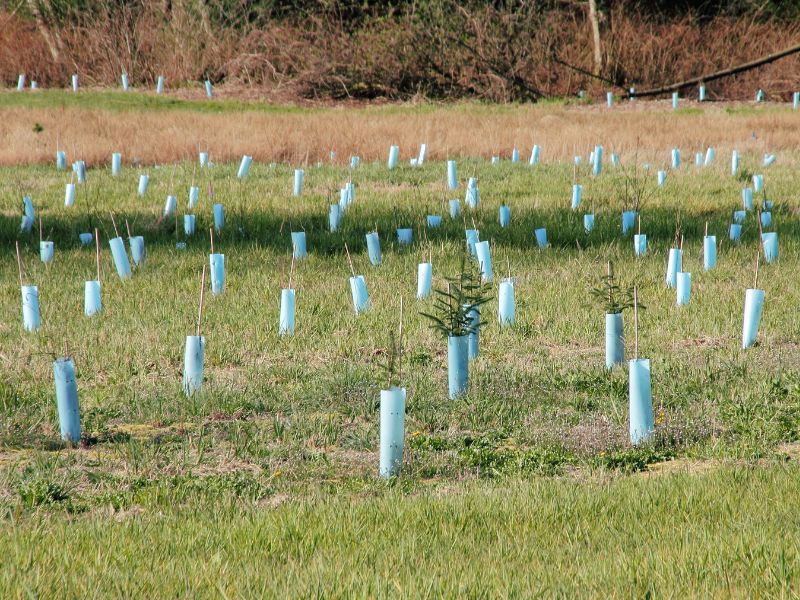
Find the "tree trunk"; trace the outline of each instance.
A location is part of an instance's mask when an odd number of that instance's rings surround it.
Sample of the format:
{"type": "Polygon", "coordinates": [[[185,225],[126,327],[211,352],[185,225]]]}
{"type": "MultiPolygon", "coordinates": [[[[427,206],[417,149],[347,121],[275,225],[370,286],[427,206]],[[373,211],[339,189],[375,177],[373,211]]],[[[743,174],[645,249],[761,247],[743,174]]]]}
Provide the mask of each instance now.
{"type": "Polygon", "coordinates": [[[597,0],[589,0],[589,19],[591,24],[594,50],[594,74],[598,76],[602,75],[602,58],[600,32],[597,8],[597,0]]]}

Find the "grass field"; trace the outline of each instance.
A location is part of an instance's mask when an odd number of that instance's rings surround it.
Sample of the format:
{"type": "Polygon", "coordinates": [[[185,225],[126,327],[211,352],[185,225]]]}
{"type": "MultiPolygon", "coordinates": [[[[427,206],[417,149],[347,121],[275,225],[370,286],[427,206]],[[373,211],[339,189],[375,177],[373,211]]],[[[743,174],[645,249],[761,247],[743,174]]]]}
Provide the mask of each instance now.
{"type": "MultiPolygon", "coordinates": [[[[692,156],[704,146],[681,147],[685,164],[656,189],[655,170],[666,168],[670,147],[642,146],[653,162],[640,215],[650,250],[636,259],[631,235],[621,236],[622,189],[638,156],[621,150],[622,169],[605,164],[602,176],[592,179],[585,164],[577,172],[585,203],[575,214],[569,208],[574,166],[565,162],[491,164],[475,157],[458,160],[460,190],[446,192],[444,162],[387,170],[384,160],[346,170],[341,163],[306,167],[304,195],[291,197],[293,164],[255,163],[245,181],[237,180],[233,162],[197,171],[194,161],[136,168],[127,164],[115,179],[106,164],[90,170],[72,209],[62,206],[67,175],[48,164],[2,168],[0,300],[0,597],[462,596],[792,596],[800,577],[797,525],[800,396],[798,294],[794,269],[800,256],[795,198],[797,153],[782,150],[775,165],[762,169],[760,151],[743,155],[742,172],[763,173],[780,242],[780,259],[760,268],[759,285],[767,294],[757,347],[740,350],[744,290],[752,284],[759,232],[755,215],[747,215],[741,245],[728,242],[727,228],[745,182],[730,175],[729,154],[720,150],[714,165],[696,169],[692,156]],[[460,400],[447,400],[446,344],[419,315],[431,302],[415,300],[417,263],[432,256],[435,286],[458,270],[464,250],[464,225],[473,223],[490,243],[496,272],[517,277],[517,324],[504,330],[497,325],[497,299],[485,306],[480,355],[470,366],[470,392],[460,400]],[[610,259],[625,282],[637,282],[644,309],[640,315],[639,354],[651,359],[657,432],[651,445],[629,446],[627,369],[604,369],[603,309],[587,293],[610,259]],[[378,478],[378,404],[390,331],[397,330],[401,295],[406,306],[403,384],[408,390],[405,463],[401,477],[387,482],[378,478]],[[195,330],[201,267],[208,262],[211,203],[205,191],[209,182],[228,215],[214,247],[226,255],[226,292],[207,296],[202,333],[206,336],[204,392],[186,399],[181,390],[184,339],[195,330]],[[76,365],[86,447],[71,450],[59,442],[51,360],[66,345],[76,365]],[[111,210],[146,239],[147,261],[127,283],[116,278],[108,249],[111,210]],[[280,291],[288,279],[292,230],[308,235],[309,258],[296,263],[297,331],[291,338],[277,335],[280,291]],[[692,303],[682,308],[664,284],[665,261],[679,217],[684,237],[684,269],[693,273],[692,303]],[[102,239],[103,313],[90,319],[83,316],[83,281],[94,278],[94,252],[80,247],[77,233],[99,227],[102,239]],[[19,237],[26,278],[40,287],[42,330],[23,333],[14,242],[19,237]],[[175,193],[182,216],[192,176],[201,188],[197,235],[186,239],[171,220],[159,219],[167,194],[175,193]],[[30,194],[57,255],[49,267],[38,261],[38,234],[19,235],[20,198],[30,194]],[[345,242],[369,290],[372,310],[356,317],[351,305],[345,242]],[[462,220],[447,217],[447,199],[463,196],[466,177],[478,177],[482,205],[462,220]],[[328,232],[327,207],[351,175],[357,192],[338,233],[328,232]],[[702,236],[705,222],[720,241],[718,269],[702,272],[702,236]],[[383,266],[369,265],[364,234],[376,227],[382,239],[383,266]],[[413,226],[414,245],[398,247],[394,230],[413,226]],[[144,199],[134,194],[140,171],[149,173],[152,185],[144,199]],[[551,247],[539,251],[532,232],[546,226],[551,247]],[[594,232],[583,232],[583,207],[598,215],[594,232]],[[497,223],[501,201],[512,207],[511,227],[497,223]],[[444,214],[442,228],[424,228],[426,214],[444,214]]],[[[745,130],[751,111],[728,112],[732,131],[745,130]]],[[[670,114],[677,128],[692,128],[695,113],[670,114]]],[[[578,152],[604,141],[600,130],[578,152]]]]}

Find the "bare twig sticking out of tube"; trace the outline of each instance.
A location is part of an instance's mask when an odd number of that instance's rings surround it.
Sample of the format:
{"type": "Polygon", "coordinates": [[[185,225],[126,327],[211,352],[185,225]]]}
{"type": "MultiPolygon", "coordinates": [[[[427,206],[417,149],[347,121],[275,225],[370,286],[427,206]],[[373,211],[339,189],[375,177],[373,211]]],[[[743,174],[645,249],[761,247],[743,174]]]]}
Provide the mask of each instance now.
{"type": "Polygon", "coordinates": [[[352,261],[346,241],[344,245],[345,247],[346,253],[351,272],[352,276],[354,277],[356,276],[353,265],[352,261]]]}
{"type": "Polygon", "coordinates": [[[201,324],[203,311],[204,301],[204,296],[206,273],[206,266],[204,262],[202,272],[201,281],[200,298],[198,316],[197,326],[196,333],[199,339],[201,332],[201,324]]]}
{"type": "Polygon", "coordinates": [[[758,289],[758,277],[759,273],[760,253],[760,247],[757,253],[757,254],[754,273],[754,282],[753,289],[758,289]]]}
{"type": "Polygon", "coordinates": [[[638,324],[638,287],[634,285],[634,319],[635,341],[635,345],[634,352],[635,360],[638,360],[639,339],[638,324]]]}
{"type": "Polygon", "coordinates": [[[100,281],[100,250],[99,233],[97,228],[95,228],[96,253],[96,258],[97,278],[98,284],[100,281]]]}
{"type": "Polygon", "coordinates": [[[404,315],[403,304],[403,298],[401,295],[400,300],[400,321],[399,325],[398,348],[398,383],[402,383],[402,360],[403,328],[403,320],[404,315]]]}
{"type": "Polygon", "coordinates": [[[119,237],[118,229],[116,224],[113,212],[110,212],[110,215],[112,222],[113,227],[115,232],[115,236],[118,237],[119,237]]]}
{"type": "Polygon", "coordinates": [[[15,241],[17,261],[18,263],[18,268],[20,284],[21,288],[23,285],[23,271],[20,252],[19,245],[18,241],[15,241]]]}

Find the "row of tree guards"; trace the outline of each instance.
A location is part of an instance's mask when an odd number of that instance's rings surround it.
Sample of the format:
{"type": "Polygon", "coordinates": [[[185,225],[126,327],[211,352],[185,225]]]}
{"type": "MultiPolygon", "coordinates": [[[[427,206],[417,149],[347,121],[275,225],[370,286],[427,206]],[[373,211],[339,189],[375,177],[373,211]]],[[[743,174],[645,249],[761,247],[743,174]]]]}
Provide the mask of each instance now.
{"type": "MultiPolygon", "coordinates": [[[[462,213],[460,200],[454,198],[448,202],[449,218],[463,220],[466,252],[458,273],[443,278],[444,286],[434,289],[432,254],[417,266],[416,298],[421,301],[432,298],[419,314],[447,340],[448,395],[453,401],[463,395],[469,388],[469,365],[479,354],[482,309],[493,298],[495,275],[490,240],[482,240],[473,214],[462,213]]],[[[629,361],[630,442],[635,445],[647,442],[654,432],[649,359],[639,357],[639,294],[637,285],[622,284],[609,262],[606,274],[592,293],[605,309],[605,357],[608,370],[625,363],[624,311],[633,310],[634,356],[629,361]]],[[[756,214],[761,240],[756,250],[753,288],[746,289],[742,331],[742,348],[747,349],[756,343],[765,294],[757,285],[761,254],[768,263],[778,259],[777,232],[764,230],[772,225],[771,202],[767,199],[763,175],[757,174],[742,192],[742,209],[733,211],[728,236],[731,242],[740,241],[742,224],[749,214],[756,214]],[[759,206],[754,203],[755,193],[762,194],[759,206]]],[[[397,475],[402,464],[406,391],[402,384],[403,307],[401,298],[398,336],[391,336],[387,368],[387,389],[381,391],[379,473],[387,477],[397,475]]],[[[209,228],[209,262],[202,269],[195,334],[185,337],[183,391],[187,396],[202,392],[205,342],[201,330],[208,270],[212,294],[225,293],[225,255],[216,251],[215,236],[225,225],[223,204],[213,202],[213,190],[209,184],[208,196],[213,205],[213,226],[209,228]]],[[[75,366],[66,353],[54,361],[54,376],[62,439],[75,444],[81,439],[75,366]]],[[[295,334],[297,293],[293,283],[296,264],[308,256],[308,239],[305,231],[291,231],[291,264],[282,277],[278,335],[290,336],[295,334]]],[[[114,214],[109,214],[115,237],[107,240],[118,279],[125,281],[146,264],[145,237],[135,234],[125,219],[130,260],[114,214]]],[[[693,275],[683,269],[683,235],[678,223],[673,246],[668,252],[665,285],[676,290],[677,306],[690,304],[693,275]]],[[[95,248],[96,279],[85,281],[84,307],[87,318],[103,311],[101,296],[101,246],[99,230],[79,234],[80,245],[95,248]]],[[[23,330],[33,333],[41,327],[40,299],[37,286],[26,282],[19,242],[16,247],[22,301],[23,330]]],[[[515,281],[507,258],[504,277],[499,278],[497,290],[499,327],[515,324],[515,281]]],[[[371,308],[365,275],[356,273],[347,243],[343,244],[350,272],[349,282],[354,313],[357,317],[371,308]]],[[[638,258],[648,254],[647,237],[642,231],[642,217],[637,209],[622,211],[621,232],[626,236],[635,228],[633,251],[638,258]]],[[[356,195],[352,176],[340,190],[339,201],[329,206],[329,228],[335,233],[356,195]]],[[[707,222],[703,239],[703,270],[707,272],[717,267],[717,236],[709,235],[707,222]]],[[[86,163],[75,161],[64,205],[74,207],[77,185],[86,182],[86,163]]],[[[384,262],[378,228],[365,234],[369,262],[376,267],[384,262]]],[[[478,180],[472,176],[466,181],[464,207],[475,210],[481,202],[478,180]]],[[[44,224],[39,216],[40,260],[47,265],[55,259],[54,242],[44,239],[44,224]]],[[[576,180],[581,157],[576,157],[570,207],[577,212],[582,204],[582,186],[576,180]]],[[[24,197],[21,231],[30,232],[36,215],[31,197],[24,197]]],[[[593,177],[601,176],[603,163],[603,146],[595,146],[588,157],[593,177]]],[[[451,190],[459,188],[456,160],[446,161],[446,187],[451,190]]],[[[414,228],[402,227],[395,230],[399,246],[412,245],[414,228]]],[[[546,228],[535,229],[531,241],[543,251],[549,247],[546,228]]],[[[512,226],[511,208],[503,202],[498,215],[501,228],[512,226]]],[[[716,154],[711,147],[697,157],[696,166],[705,167],[714,161],[716,154]]],[[[295,170],[292,195],[302,195],[304,170],[295,170]]],[[[195,235],[197,221],[195,214],[185,214],[184,234],[195,235]]],[[[238,179],[246,178],[254,159],[244,156],[237,172],[238,179]]],[[[114,152],[111,159],[112,175],[118,176],[122,171],[122,153],[114,152]]],[[[194,209],[200,197],[193,175],[187,207],[194,209]]],[[[387,166],[391,170],[399,165],[399,146],[391,146],[387,166]]],[[[595,221],[594,211],[582,215],[586,236],[591,234],[595,221]]],[[[147,193],[150,176],[141,173],[136,190],[141,197],[147,193]]],[[[443,216],[430,214],[424,220],[428,229],[440,228],[443,216]]],[[[424,143],[410,165],[416,166],[424,163],[427,147],[424,143]]],[[[731,153],[731,175],[738,175],[740,164],[738,152],[731,153]]],[[[672,170],[680,168],[680,150],[674,149],[670,154],[672,170]]],[[[56,168],[66,169],[66,153],[57,149],[56,168]]],[[[207,151],[198,153],[201,168],[211,167],[207,151]]],[[[175,214],[175,196],[169,195],[165,213],[175,214]]],[[[534,145],[529,164],[537,165],[541,149],[534,145]]],[[[610,161],[615,168],[620,165],[619,157],[612,152],[610,161]]],[[[358,157],[351,157],[351,167],[359,165],[358,157]]],[[[520,160],[516,150],[511,160],[520,160]]]]}
{"type": "MultiPolygon", "coordinates": [[[[679,91],[675,90],[663,89],[637,93],[635,87],[630,87],[626,96],[628,100],[633,101],[638,97],[671,93],[671,104],[674,111],[679,108],[680,99],[679,91]]],[[[27,89],[38,90],[39,86],[37,80],[28,80],[27,74],[19,73],[17,81],[16,90],[21,93],[27,89]]],[[[120,75],[120,89],[126,93],[132,90],[128,73],[123,71],[120,75]]],[[[697,101],[702,102],[708,101],[706,84],[701,81],[697,87],[697,101]]],[[[166,80],[163,75],[157,75],[154,91],[159,96],[164,93],[166,80]]],[[[203,84],[206,96],[209,100],[214,97],[213,85],[210,79],[204,79],[203,84]]],[[[78,73],[73,73],[70,78],[69,87],[74,92],[78,92],[80,88],[78,73]]],[[[754,95],[754,102],[759,103],[766,101],[766,95],[763,89],[759,88],[754,95]]],[[[800,92],[792,92],[792,106],[795,111],[800,107],[800,92]]],[[[606,91],[606,103],[609,108],[613,107],[616,96],[613,91],[606,91]]],[[[582,99],[586,97],[585,90],[578,91],[578,97],[582,99]]],[[[686,82],[681,88],[688,88],[691,82],[686,82]]]]}

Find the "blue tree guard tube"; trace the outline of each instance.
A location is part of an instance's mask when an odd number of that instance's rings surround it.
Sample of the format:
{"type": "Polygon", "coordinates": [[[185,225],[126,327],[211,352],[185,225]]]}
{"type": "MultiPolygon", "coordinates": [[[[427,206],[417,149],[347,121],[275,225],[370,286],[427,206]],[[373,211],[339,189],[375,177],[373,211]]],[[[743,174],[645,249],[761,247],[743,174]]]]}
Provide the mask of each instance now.
{"type": "Polygon", "coordinates": [[[706,89],[705,85],[700,85],[699,88],[699,101],[703,103],[706,99],[706,89]]]}
{"type": "Polygon", "coordinates": [[[764,167],[768,167],[774,163],[776,159],[776,155],[774,154],[765,154],[764,156],[763,165],[764,167]]]}
{"type": "Polygon", "coordinates": [[[519,152],[517,148],[512,149],[511,162],[515,163],[519,162],[519,152]]]}
{"type": "Polygon", "coordinates": [[[67,159],[65,151],[56,151],[56,166],[57,170],[65,170],[67,163],[67,159]]]}
{"type": "Polygon", "coordinates": [[[595,146],[592,159],[592,171],[594,176],[599,176],[602,170],[602,160],[603,150],[602,146],[597,145],[599,146],[595,146]]]}
{"type": "Polygon", "coordinates": [[[792,100],[793,110],[797,110],[800,106],[800,92],[793,92],[792,100]]]}
{"type": "Polygon", "coordinates": [[[682,271],[682,251],[678,248],[671,248],[669,251],[668,262],[665,281],[668,288],[675,288],[677,285],[677,273],[682,271]]]}
{"type": "Polygon", "coordinates": [[[17,84],[17,91],[24,91],[25,86],[26,78],[25,74],[19,74],[17,84]]]}
{"type": "Polygon", "coordinates": [[[499,164],[500,160],[500,157],[498,156],[492,156],[490,161],[492,165],[499,164]]]}
{"type": "Polygon", "coordinates": [[[427,144],[423,143],[420,147],[419,153],[417,159],[417,166],[421,166],[424,164],[427,152],[427,144]]]}
{"type": "Polygon", "coordinates": [[[735,223],[740,224],[744,223],[746,216],[746,211],[742,210],[738,211],[734,211],[733,215],[733,219],[735,223]]]}
{"type": "Polygon", "coordinates": [[[140,197],[142,197],[145,195],[149,185],[149,175],[141,174],[139,178],[137,192],[140,197]]]}
{"type": "Polygon", "coordinates": [[[432,284],[432,263],[428,262],[419,263],[418,267],[417,284],[417,293],[416,295],[417,299],[424,299],[430,296],[432,284]]]}
{"type": "Polygon", "coordinates": [[[298,232],[291,232],[291,236],[293,255],[294,259],[302,259],[307,257],[306,235],[305,231],[300,231],[298,232]]]}
{"type": "Polygon", "coordinates": [[[500,282],[498,294],[498,315],[499,323],[501,328],[507,327],[515,323],[515,298],[514,281],[510,277],[500,282]]]}
{"type": "Polygon", "coordinates": [[[60,427],[60,433],[62,440],[75,444],[80,442],[81,434],[78,395],[74,364],[70,358],[58,358],[53,364],[57,409],[60,427]]]}
{"type": "Polygon", "coordinates": [[[678,109],[679,99],[679,95],[677,91],[676,91],[672,93],[672,106],[673,110],[677,110],[678,109]]]}
{"type": "Polygon", "coordinates": [[[772,201],[768,200],[764,200],[763,203],[763,209],[767,211],[772,210],[773,206],[773,205],[772,201]]]}
{"type": "Polygon", "coordinates": [[[128,239],[129,246],[130,248],[132,261],[137,266],[141,266],[144,262],[146,257],[144,240],[143,236],[133,236],[128,239]]]}
{"type": "Polygon", "coordinates": [[[246,177],[249,171],[250,167],[252,163],[252,156],[244,155],[242,158],[237,174],[237,178],[242,179],[246,177]]]}
{"type": "Polygon", "coordinates": [[[654,431],[654,422],[652,406],[651,389],[650,364],[649,359],[634,359],[629,361],[629,416],[630,420],[629,429],[631,444],[636,445],[648,441],[654,431]]]}
{"type": "Polygon", "coordinates": [[[127,279],[131,277],[131,269],[129,260],[125,248],[124,243],[121,237],[116,237],[109,240],[109,244],[117,273],[121,280],[127,279]]]}
{"type": "Polygon", "coordinates": [[[80,233],[79,236],[79,240],[82,246],[86,246],[90,244],[93,240],[93,234],[88,232],[84,232],[86,233],[80,233]]]}
{"type": "Polygon", "coordinates": [[[685,272],[678,272],[676,278],[676,291],[677,305],[679,306],[688,305],[690,300],[691,292],[691,273],[685,272]]]}
{"type": "Polygon", "coordinates": [[[469,362],[468,357],[468,336],[464,335],[460,336],[449,335],[448,338],[448,390],[450,399],[455,399],[466,392],[468,385],[469,362]]]}
{"type": "Polygon", "coordinates": [[[223,228],[225,221],[224,207],[221,203],[217,203],[213,205],[214,228],[218,233],[223,228]]]}
{"type": "Polygon", "coordinates": [[[739,169],[740,159],[739,154],[737,150],[733,150],[731,156],[731,175],[734,176],[736,175],[739,169]]]}
{"type": "Polygon", "coordinates": [[[121,172],[122,161],[122,157],[121,153],[116,152],[112,154],[112,165],[111,163],[112,171],[112,176],[118,176],[121,172]]]}
{"type": "Polygon", "coordinates": [[[746,349],[751,347],[755,344],[758,333],[759,324],[762,313],[765,296],[764,290],[756,289],[747,289],[745,297],[742,337],[742,349],[746,349]]]}
{"type": "Polygon", "coordinates": [[[457,199],[450,199],[449,202],[449,211],[451,219],[456,219],[460,214],[460,201],[457,199]]]}
{"type": "Polygon", "coordinates": [[[203,336],[196,336],[190,335],[186,337],[184,358],[183,381],[183,390],[185,395],[188,396],[201,391],[203,379],[204,357],[204,351],[205,341],[203,336]]]}
{"type": "Polygon", "coordinates": [[[716,267],[717,257],[716,236],[710,235],[706,235],[704,238],[704,248],[703,252],[704,270],[709,271],[716,267]]]}
{"type": "Polygon", "coordinates": [[[174,215],[177,205],[177,198],[173,195],[168,195],[164,205],[163,216],[168,217],[174,215]]]}
{"type": "Polygon", "coordinates": [[[642,256],[646,253],[647,249],[647,238],[646,234],[635,234],[633,240],[634,244],[635,256],[642,256]]]}
{"type": "Polygon", "coordinates": [[[772,226],[771,212],[767,211],[761,213],[761,224],[763,228],[768,228],[772,226]]]}
{"type": "Polygon", "coordinates": [[[613,98],[613,93],[609,91],[606,95],[607,107],[610,108],[613,106],[614,96],[613,98]]]}
{"type": "Polygon", "coordinates": [[[572,192],[571,209],[576,210],[579,206],[581,202],[582,190],[582,185],[578,184],[573,184],[572,188],[572,192]]]}
{"type": "Polygon", "coordinates": [[[466,229],[465,231],[466,243],[468,247],[470,252],[473,256],[477,256],[476,245],[479,241],[479,231],[475,229],[466,229]]]}
{"type": "Polygon", "coordinates": [[[541,249],[542,248],[546,248],[548,243],[547,239],[547,235],[546,228],[539,228],[535,230],[535,237],[537,242],[537,246],[541,249]]]}
{"type": "Polygon", "coordinates": [[[403,463],[405,410],[406,392],[405,388],[392,387],[388,390],[380,390],[380,440],[379,475],[385,479],[399,475],[403,463]]]}
{"type": "Polygon", "coordinates": [[[480,311],[479,307],[471,307],[468,312],[467,315],[470,320],[472,330],[468,335],[468,360],[473,360],[477,358],[479,354],[480,330],[480,311]]]}
{"type": "Polygon", "coordinates": [[[329,206],[329,228],[331,232],[336,232],[339,227],[341,215],[342,210],[340,204],[333,204],[329,206]]]}
{"type": "Polygon", "coordinates": [[[382,260],[379,236],[377,231],[366,234],[367,247],[369,260],[372,265],[376,266],[381,264],[382,260]]]}
{"type": "Polygon", "coordinates": [[[71,77],[71,84],[73,92],[77,92],[78,90],[78,75],[74,73],[71,77]]]}
{"type": "Polygon", "coordinates": [[[395,168],[397,166],[399,159],[399,147],[395,145],[391,145],[389,151],[389,155],[387,165],[390,170],[395,168]]]}
{"type": "Polygon", "coordinates": [[[442,220],[441,215],[427,215],[427,226],[432,229],[440,227],[442,220]]]}
{"type": "Polygon", "coordinates": [[[762,89],[757,90],[756,98],[756,102],[763,102],[765,97],[764,93],[762,89]]]}
{"type": "Polygon", "coordinates": [[[293,335],[295,328],[295,289],[282,289],[281,296],[280,314],[279,321],[279,335],[293,335]]]}
{"type": "Polygon", "coordinates": [[[465,199],[465,205],[472,209],[476,209],[478,207],[480,200],[479,195],[479,191],[477,185],[477,180],[474,178],[470,178],[468,182],[465,199]]]}
{"type": "Polygon", "coordinates": [[[637,211],[623,211],[622,216],[622,234],[624,235],[628,233],[634,227],[637,215],[637,211]]]}
{"type": "Polygon", "coordinates": [[[584,229],[587,234],[591,232],[594,226],[595,218],[594,214],[585,214],[583,218],[584,229]]]}
{"type": "Polygon", "coordinates": [[[611,161],[612,165],[616,168],[620,166],[620,161],[619,157],[617,153],[612,153],[611,156],[611,161]]]}
{"type": "Polygon", "coordinates": [[[747,187],[742,189],[742,201],[744,210],[749,211],[753,211],[753,188],[747,187]]]}
{"type": "Polygon", "coordinates": [[[355,155],[350,157],[350,166],[351,168],[355,168],[359,166],[360,162],[360,157],[355,155]]]}
{"type": "Polygon", "coordinates": [[[699,152],[695,154],[695,166],[700,167],[703,165],[703,153],[699,152]]]}
{"type": "Polygon", "coordinates": [[[709,147],[706,152],[705,158],[704,162],[705,166],[708,166],[714,161],[716,153],[715,149],[713,147],[709,147]]]}
{"type": "Polygon", "coordinates": [[[657,174],[657,185],[662,187],[665,182],[666,178],[666,172],[662,170],[659,170],[657,174]]]}
{"type": "Polygon", "coordinates": [[[85,282],[84,306],[86,316],[90,317],[100,312],[102,308],[101,297],[101,290],[100,281],[95,280],[85,282]]]}
{"type": "Polygon", "coordinates": [[[396,233],[399,246],[400,245],[410,245],[413,240],[413,228],[397,228],[396,233]]]}
{"type": "Polygon", "coordinates": [[[671,169],[679,169],[681,162],[680,149],[674,147],[671,152],[671,169]]]}
{"type": "Polygon", "coordinates": [[[52,262],[54,258],[54,242],[42,240],[40,243],[40,258],[43,263],[48,264],[52,262]]]}
{"type": "Polygon", "coordinates": [[[184,228],[184,232],[186,236],[192,236],[195,234],[196,222],[196,218],[194,214],[185,214],[183,220],[184,228]]]}
{"type": "Polygon", "coordinates": [[[189,192],[188,202],[187,206],[189,210],[194,209],[198,201],[199,197],[199,187],[195,186],[191,186],[189,192]]]}
{"type": "Polygon", "coordinates": [[[475,244],[476,255],[480,268],[482,280],[488,282],[493,280],[493,273],[490,252],[489,241],[482,241],[475,244]]]}
{"type": "Polygon", "coordinates": [[[303,169],[295,169],[294,173],[293,192],[293,196],[300,196],[302,192],[303,187],[304,171],[303,169]]]}
{"type": "Polygon", "coordinates": [[[623,317],[622,313],[606,313],[605,318],[605,349],[606,369],[612,369],[615,365],[624,363],[624,332],[623,317]]]}
{"type": "Polygon", "coordinates": [[[157,77],[156,92],[157,95],[161,95],[163,93],[164,87],[164,76],[160,75],[157,77]]]}
{"type": "Polygon", "coordinates": [[[510,207],[504,204],[499,207],[499,223],[501,227],[505,228],[509,226],[510,222],[511,214],[510,207]]]}
{"type": "Polygon", "coordinates": [[[761,193],[763,190],[763,175],[759,174],[755,174],[753,177],[753,189],[755,193],[761,193]]]}
{"type": "Polygon", "coordinates": [[[369,299],[364,277],[360,275],[356,275],[349,278],[354,311],[356,315],[358,315],[368,310],[369,306],[369,299]]]}
{"type": "Polygon", "coordinates": [[[537,165],[539,161],[540,155],[541,150],[540,145],[537,144],[533,146],[529,162],[530,165],[533,166],[537,165]]]}
{"type": "Polygon", "coordinates": [[[85,161],[80,160],[73,162],[73,172],[75,173],[77,182],[81,184],[85,183],[86,179],[86,170],[85,161]]]}
{"type": "Polygon", "coordinates": [[[127,92],[129,89],[129,82],[127,73],[122,72],[121,77],[121,84],[123,91],[127,92]]]}
{"type": "Polygon", "coordinates": [[[30,233],[33,225],[34,220],[27,215],[23,215],[21,221],[20,227],[21,231],[26,233],[30,233]]]}
{"type": "Polygon", "coordinates": [[[211,82],[207,79],[204,84],[207,97],[212,99],[213,94],[213,90],[211,82]]]}
{"type": "Polygon", "coordinates": [[[455,160],[447,160],[447,173],[448,189],[452,190],[457,189],[458,185],[457,178],[457,168],[455,160]]]}
{"type": "Polygon", "coordinates": [[[22,304],[23,326],[25,331],[35,331],[39,329],[41,325],[40,311],[38,290],[37,286],[32,285],[28,286],[23,285],[21,288],[22,304]]]}
{"type": "Polygon", "coordinates": [[[212,293],[216,295],[224,293],[225,281],[225,259],[224,254],[215,253],[209,255],[210,267],[211,273],[212,293]]]}
{"type": "Polygon", "coordinates": [[[778,237],[776,232],[764,232],[761,236],[764,254],[765,259],[767,263],[771,263],[778,259],[778,237]]]}
{"type": "Polygon", "coordinates": [[[739,242],[741,238],[742,225],[737,223],[731,223],[729,230],[729,239],[732,241],[739,242]]]}
{"type": "Polygon", "coordinates": [[[207,167],[209,163],[209,153],[207,152],[199,152],[198,156],[199,164],[201,168],[207,167]]]}

